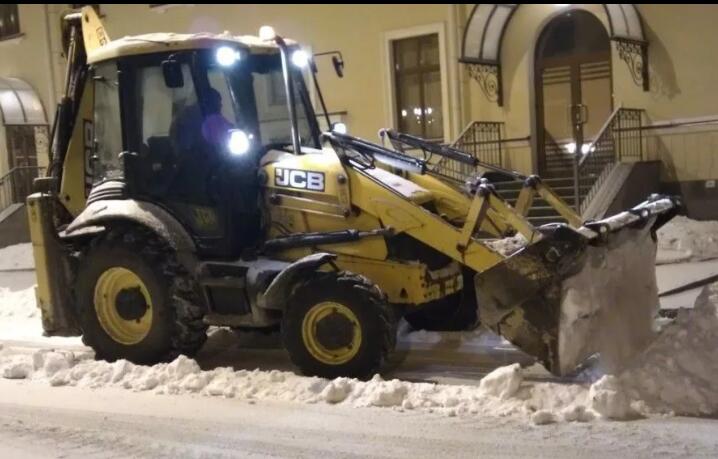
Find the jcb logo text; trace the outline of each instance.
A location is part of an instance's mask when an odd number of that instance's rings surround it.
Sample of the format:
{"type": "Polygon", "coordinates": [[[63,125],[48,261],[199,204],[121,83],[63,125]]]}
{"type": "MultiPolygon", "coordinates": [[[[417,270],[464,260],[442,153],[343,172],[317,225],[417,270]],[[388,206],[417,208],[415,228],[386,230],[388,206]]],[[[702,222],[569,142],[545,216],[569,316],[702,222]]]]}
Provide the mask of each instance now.
{"type": "Polygon", "coordinates": [[[324,191],[325,187],[325,176],[323,172],[308,171],[282,168],[275,168],[275,185],[281,187],[289,187],[299,189],[304,189],[314,191],[324,191]]]}

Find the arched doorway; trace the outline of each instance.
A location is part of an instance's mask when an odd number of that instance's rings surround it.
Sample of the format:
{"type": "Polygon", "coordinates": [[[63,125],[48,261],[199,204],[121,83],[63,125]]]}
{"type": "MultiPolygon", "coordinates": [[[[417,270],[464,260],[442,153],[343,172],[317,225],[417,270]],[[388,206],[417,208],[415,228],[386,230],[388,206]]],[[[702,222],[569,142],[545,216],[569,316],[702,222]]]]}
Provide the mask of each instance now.
{"type": "Polygon", "coordinates": [[[42,103],[33,88],[26,82],[16,78],[0,77],[0,212],[11,203],[23,202],[32,191],[32,183],[42,168],[38,163],[46,163],[48,144],[48,127],[42,103]]]}
{"type": "Polygon", "coordinates": [[[535,81],[538,160],[538,173],[546,177],[570,177],[573,173],[574,153],[585,151],[612,112],[611,48],[608,33],[599,19],[587,11],[574,9],[556,16],[544,28],[537,43],[535,58],[535,81]]]}

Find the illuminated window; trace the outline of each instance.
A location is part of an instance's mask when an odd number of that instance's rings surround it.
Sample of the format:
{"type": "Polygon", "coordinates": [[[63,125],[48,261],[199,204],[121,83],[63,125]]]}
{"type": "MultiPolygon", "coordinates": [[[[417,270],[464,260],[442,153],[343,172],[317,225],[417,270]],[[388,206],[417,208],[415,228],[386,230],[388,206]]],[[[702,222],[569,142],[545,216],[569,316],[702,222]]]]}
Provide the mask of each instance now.
{"type": "Polygon", "coordinates": [[[393,57],[393,65],[395,88],[396,125],[400,131],[430,139],[443,139],[442,87],[440,61],[439,37],[436,33],[396,40],[392,41],[393,57]]]}
{"type": "Polygon", "coordinates": [[[0,39],[11,38],[20,34],[19,18],[18,13],[18,4],[0,4],[0,39]]]}

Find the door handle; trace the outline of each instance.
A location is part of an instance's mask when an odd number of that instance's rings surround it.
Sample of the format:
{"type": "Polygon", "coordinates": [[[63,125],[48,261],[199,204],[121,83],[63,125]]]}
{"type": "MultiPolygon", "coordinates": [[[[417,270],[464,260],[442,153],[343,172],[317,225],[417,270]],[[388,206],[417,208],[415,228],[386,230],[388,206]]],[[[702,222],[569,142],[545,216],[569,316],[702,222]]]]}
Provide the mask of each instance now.
{"type": "Polygon", "coordinates": [[[588,120],[588,107],[584,104],[573,104],[568,106],[570,118],[573,125],[579,125],[586,124],[588,120]]]}
{"type": "Polygon", "coordinates": [[[579,110],[580,124],[586,124],[588,121],[588,107],[584,104],[578,104],[579,110]]]}

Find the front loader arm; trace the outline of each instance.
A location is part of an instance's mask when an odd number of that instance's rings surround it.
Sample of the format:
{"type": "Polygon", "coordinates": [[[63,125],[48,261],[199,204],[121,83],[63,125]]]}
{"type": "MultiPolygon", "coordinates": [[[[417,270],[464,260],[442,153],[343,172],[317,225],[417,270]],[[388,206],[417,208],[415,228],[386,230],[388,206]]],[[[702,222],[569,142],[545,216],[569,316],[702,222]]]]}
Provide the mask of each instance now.
{"type": "MultiPolygon", "coordinates": [[[[655,254],[654,231],[675,213],[677,204],[672,198],[655,196],[635,208],[600,221],[585,224],[576,229],[566,225],[545,226],[540,231],[531,225],[520,211],[505,203],[487,183],[478,186],[463,226],[457,227],[430,211],[404,197],[366,172],[349,167],[348,171],[354,205],[375,215],[383,224],[398,233],[405,233],[476,272],[474,280],[479,314],[482,323],[540,361],[554,374],[563,375],[571,371],[592,353],[601,352],[610,358],[620,353],[630,340],[630,328],[646,325],[638,319],[649,316],[657,301],[657,291],[639,298],[632,298],[630,292],[655,286],[655,272],[652,267],[655,254]],[[492,210],[527,239],[527,246],[505,257],[474,236],[477,229],[492,210]],[[641,309],[642,314],[621,319],[623,311],[641,309]],[[594,284],[597,279],[601,288],[595,289],[594,284]]],[[[521,203],[542,192],[539,184],[524,193],[521,203]]]]}
{"type": "Polygon", "coordinates": [[[359,170],[347,167],[350,178],[352,200],[354,205],[377,216],[386,227],[390,227],[397,233],[404,232],[440,252],[478,272],[483,271],[502,261],[504,257],[471,236],[478,224],[478,217],[470,222],[468,218],[463,228],[458,228],[437,215],[406,199],[386,185],[359,170]],[[468,231],[469,237],[465,237],[468,231]]]}

